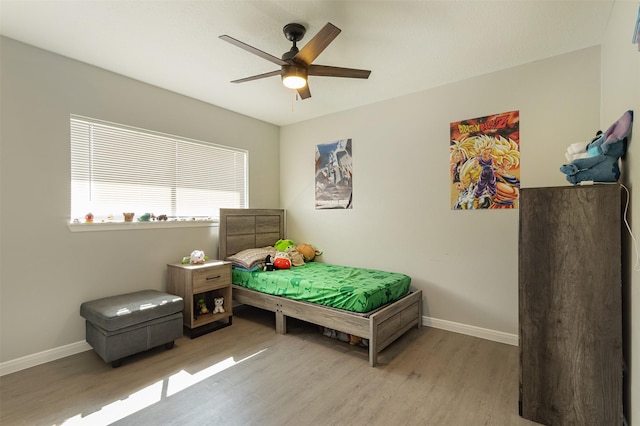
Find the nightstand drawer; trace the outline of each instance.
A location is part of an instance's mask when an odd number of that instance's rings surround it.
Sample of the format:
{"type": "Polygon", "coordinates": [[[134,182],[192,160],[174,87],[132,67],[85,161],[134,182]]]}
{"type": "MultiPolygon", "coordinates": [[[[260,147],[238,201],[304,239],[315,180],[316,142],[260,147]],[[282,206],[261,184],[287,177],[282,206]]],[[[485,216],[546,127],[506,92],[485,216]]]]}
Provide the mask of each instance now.
{"type": "Polygon", "coordinates": [[[204,268],[193,271],[193,293],[196,294],[205,291],[229,285],[231,280],[230,269],[228,266],[216,266],[218,267],[204,268]]]}

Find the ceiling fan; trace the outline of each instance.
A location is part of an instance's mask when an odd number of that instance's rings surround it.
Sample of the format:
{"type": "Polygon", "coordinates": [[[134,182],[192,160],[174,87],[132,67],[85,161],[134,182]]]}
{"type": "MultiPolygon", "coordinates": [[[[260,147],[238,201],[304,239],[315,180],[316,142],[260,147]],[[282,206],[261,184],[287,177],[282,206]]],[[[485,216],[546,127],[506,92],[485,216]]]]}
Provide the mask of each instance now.
{"type": "Polygon", "coordinates": [[[219,38],[282,67],[281,69],[232,81],[232,83],[240,83],[278,75],[281,75],[283,83],[288,88],[296,89],[302,100],[311,97],[307,77],[314,76],[342,77],[367,79],[372,71],[366,70],[311,64],[329,44],[337,37],[341,30],[328,22],[300,51],[295,44],[302,39],[306,32],[306,28],[302,24],[292,23],[283,26],[283,32],[286,38],[293,43],[291,49],[283,54],[281,58],[275,57],[252,46],[246,44],[227,35],[221,35],[219,38]]]}

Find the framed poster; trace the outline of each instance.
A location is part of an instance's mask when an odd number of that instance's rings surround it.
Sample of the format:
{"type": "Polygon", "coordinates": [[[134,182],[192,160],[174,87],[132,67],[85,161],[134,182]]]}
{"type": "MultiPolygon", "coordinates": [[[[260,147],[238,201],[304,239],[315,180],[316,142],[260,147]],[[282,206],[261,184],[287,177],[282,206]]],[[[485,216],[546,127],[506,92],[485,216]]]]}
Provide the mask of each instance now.
{"type": "Polygon", "coordinates": [[[324,144],[320,144],[316,146],[315,160],[315,199],[316,209],[352,209],[352,181],[353,177],[352,156],[352,139],[344,139],[333,142],[324,144]]]}
{"type": "Polygon", "coordinates": [[[519,128],[519,111],[508,112],[450,123],[450,201],[452,210],[497,209],[517,209],[520,184],[520,151],[519,128]]]}

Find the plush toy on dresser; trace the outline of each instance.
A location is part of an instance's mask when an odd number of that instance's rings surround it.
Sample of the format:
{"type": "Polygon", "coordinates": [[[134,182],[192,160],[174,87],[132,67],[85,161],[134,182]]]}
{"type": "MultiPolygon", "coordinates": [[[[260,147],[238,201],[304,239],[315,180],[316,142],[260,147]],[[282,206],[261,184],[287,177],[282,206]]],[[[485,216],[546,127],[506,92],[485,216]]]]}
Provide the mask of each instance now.
{"type": "Polygon", "coordinates": [[[566,175],[567,181],[575,185],[585,181],[598,182],[617,182],[620,176],[620,169],[618,160],[624,156],[626,152],[632,127],[633,117],[633,111],[629,110],[625,113],[603,133],[599,131],[595,138],[581,149],[579,144],[571,144],[567,150],[566,156],[571,162],[561,166],[560,171],[566,175]]]}

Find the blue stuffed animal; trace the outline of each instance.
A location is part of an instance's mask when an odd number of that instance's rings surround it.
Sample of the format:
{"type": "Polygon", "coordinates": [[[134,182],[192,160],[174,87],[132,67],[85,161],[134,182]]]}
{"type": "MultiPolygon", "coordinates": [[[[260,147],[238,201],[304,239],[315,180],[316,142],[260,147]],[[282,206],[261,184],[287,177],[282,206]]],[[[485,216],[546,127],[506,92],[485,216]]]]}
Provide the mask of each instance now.
{"type": "Polygon", "coordinates": [[[632,127],[633,117],[633,111],[630,110],[625,113],[603,133],[600,132],[585,148],[586,156],[574,159],[571,163],[562,165],[560,171],[567,175],[565,179],[574,185],[584,181],[603,182],[616,182],[620,176],[620,171],[618,159],[625,155],[632,127]]]}

